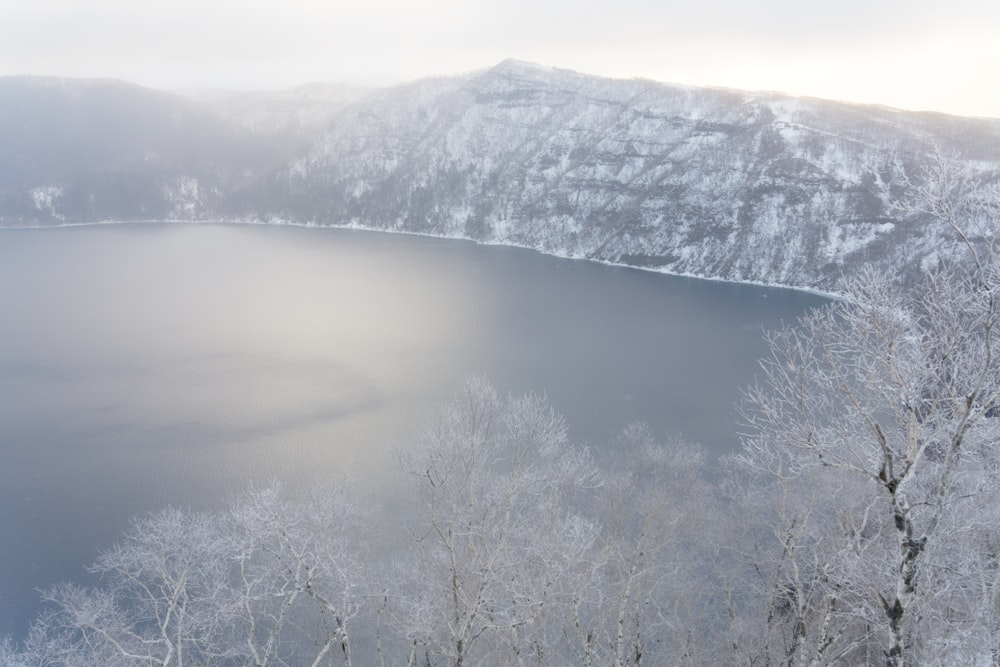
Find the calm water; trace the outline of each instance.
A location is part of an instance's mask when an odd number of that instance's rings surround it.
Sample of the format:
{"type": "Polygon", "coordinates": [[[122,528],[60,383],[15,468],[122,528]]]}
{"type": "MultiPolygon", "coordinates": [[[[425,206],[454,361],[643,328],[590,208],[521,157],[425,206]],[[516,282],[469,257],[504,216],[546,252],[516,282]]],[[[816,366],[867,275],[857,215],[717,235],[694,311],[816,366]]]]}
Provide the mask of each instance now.
{"type": "Polygon", "coordinates": [[[36,589],[63,579],[85,580],[84,566],[126,529],[129,516],[165,506],[212,507],[249,480],[282,479],[290,486],[346,477],[379,494],[390,446],[401,443],[434,405],[453,396],[468,373],[484,374],[504,392],[543,391],[569,421],[572,437],[600,448],[630,421],[645,420],[660,434],[680,433],[721,453],[736,447],[734,404],[755,373],[763,329],[794,318],[823,299],[798,292],[684,279],[545,256],[529,251],[431,239],[339,230],[212,225],[120,225],[42,230],[0,230],[0,563],[0,634],[21,634],[38,608],[36,589]]]}

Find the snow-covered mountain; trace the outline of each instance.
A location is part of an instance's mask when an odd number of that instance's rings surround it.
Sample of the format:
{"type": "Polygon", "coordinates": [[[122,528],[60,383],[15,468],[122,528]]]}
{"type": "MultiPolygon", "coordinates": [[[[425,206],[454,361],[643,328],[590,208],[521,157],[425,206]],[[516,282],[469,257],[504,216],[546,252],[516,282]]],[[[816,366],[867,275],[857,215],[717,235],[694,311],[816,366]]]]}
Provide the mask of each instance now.
{"type": "Polygon", "coordinates": [[[367,95],[372,89],[341,84],[314,83],[283,90],[267,91],[194,90],[182,91],[181,95],[206,104],[243,127],[257,133],[268,134],[281,134],[293,140],[324,131],[343,108],[367,95]]]}
{"type": "MultiPolygon", "coordinates": [[[[957,246],[947,232],[922,219],[897,219],[888,206],[899,194],[901,171],[914,175],[934,151],[952,152],[987,174],[1000,170],[1000,120],[962,118],[760,93],[672,86],[643,80],[611,80],[507,60],[488,70],[445,79],[430,79],[381,90],[342,103],[299,151],[285,156],[259,131],[250,134],[229,116],[232,126],[256,157],[195,171],[208,162],[193,158],[174,198],[173,217],[278,221],[355,226],[470,238],[484,242],[522,245],[563,256],[586,257],[709,277],[834,289],[841,276],[869,263],[903,276],[920,270],[957,246]],[[190,197],[205,190],[207,181],[213,197],[190,197]]],[[[31,221],[23,207],[15,220],[7,203],[14,197],[34,208],[36,222],[87,219],[88,211],[64,203],[59,176],[43,179],[34,173],[11,189],[7,177],[0,185],[0,224],[31,221]]],[[[298,113],[294,103],[276,107],[298,113]]]]}
{"type": "Polygon", "coordinates": [[[113,80],[80,80],[37,77],[0,77],[0,225],[49,224],[90,221],[196,217],[219,206],[230,191],[290,158],[271,137],[259,137],[224,118],[206,106],[172,94],[113,80]]]}
{"type": "Polygon", "coordinates": [[[888,208],[899,165],[914,170],[938,146],[994,167],[1000,162],[1000,122],[913,113],[777,95],[669,86],[648,81],[609,80],[509,61],[490,70],[456,79],[423,81],[379,92],[345,110],[334,127],[305,154],[273,177],[244,211],[322,224],[331,221],[529,246],[558,255],[595,258],[705,276],[830,288],[849,267],[872,262],[890,269],[919,266],[941,250],[940,231],[890,217],[888,208]]]}

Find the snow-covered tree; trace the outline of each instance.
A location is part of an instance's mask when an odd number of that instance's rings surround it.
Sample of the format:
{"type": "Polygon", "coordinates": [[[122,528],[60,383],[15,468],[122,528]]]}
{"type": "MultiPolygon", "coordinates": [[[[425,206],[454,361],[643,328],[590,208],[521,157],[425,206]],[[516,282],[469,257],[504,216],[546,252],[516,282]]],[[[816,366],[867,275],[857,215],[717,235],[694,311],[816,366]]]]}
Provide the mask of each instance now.
{"type": "MultiPolygon", "coordinates": [[[[763,363],[760,383],[749,390],[745,415],[750,431],[740,463],[767,478],[774,530],[768,555],[753,562],[766,570],[763,601],[784,608],[789,626],[780,631],[785,659],[796,664],[821,663],[878,645],[888,666],[951,660],[965,663],[995,651],[980,620],[984,609],[995,606],[992,567],[997,518],[997,403],[1000,398],[1000,364],[996,336],[1000,291],[1000,258],[994,247],[998,200],[980,180],[944,159],[929,168],[901,209],[928,213],[963,240],[968,254],[959,262],[944,257],[922,284],[906,291],[893,287],[890,279],[868,271],[845,286],[845,299],[769,336],[772,356],[763,363]]],[[[764,492],[758,481],[744,497],[764,492]]],[[[770,627],[764,645],[776,630],[770,627]]]]}
{"type": "Polygon", "coordinates": [[[603,472],[604,484],[594,494],[592,510],[600,530],[590,563],[596,568],[591,576],[572,580],[579,584],[574,596],[573,627],[575,631],[574,662],[581,664],[637,665],[644,664],[699,664],[711,662],[707,637],[717,631],[717,602],[709,575],[717,523],[713,488],[705,478],[705,454],[701,447],[678,440],[660,443],[644,424],[632,424],[611,444],[614,457],[603,472]]]}
{"type": "Polygon", "coordinates": [[[290,659],[305,664],[354,664],[353,629],[366,612],[372,612],[379,586],[368,568],[367,516],[343,489],[332,488],[314,492],[307,497],[294,500],[274,485],[261,489],[250,489],[234,503],[226,516],[227,541],[231,544],[232,570],[224,612],[230,633],[225,642],[238,652],[242,663],[256,665],[281,664],[290,659]]]}
{"type": "Polygon", "coordinates": [[[96,587],[61,584],[44,594],[51,607],[34,623],[20,653],[8,645],[1,647],[1,665],[288,665],[353,665],[352,629],[364,614],[374,620],[373,576],[368,575],[365,518],[345,493],[329,489],[294,501],[274,487],[245,491],[226,512],[198,513],[172,508],[137,520],[121,542],[102,553],[93,569],[101,577],[96,587]]]}
{"type": "Polygon", "coordinates": [[[413,646],[412,658],[459,666],[473,664],[548,664],[558,635],[553,632],[552,615],[561,576],[574,569],[566,561],[588,551],[592,528],[573,509],[581,493],[596,486],[599,479],[587,451],[569,446],[564,422],[541,397],[502,398],[484,379],[469,379],[461,398],[443,408],[420,439],[400,455],[402,465],[415,486],[420,510],[412,528],[415,562],[410,564],[413,577],[404,585],[402,601],[397,616],[413,646]]]}

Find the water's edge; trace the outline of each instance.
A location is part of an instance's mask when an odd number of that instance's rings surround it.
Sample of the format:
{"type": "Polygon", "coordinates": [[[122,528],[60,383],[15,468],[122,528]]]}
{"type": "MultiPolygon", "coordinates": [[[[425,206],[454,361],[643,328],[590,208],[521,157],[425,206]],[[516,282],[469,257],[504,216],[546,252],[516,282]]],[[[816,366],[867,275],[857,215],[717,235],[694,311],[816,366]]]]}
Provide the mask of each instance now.
{"type": "Polygon", "coordinates": [[[84,222],[69,222],[53,224],[0,225],[0,230],[49,229],[106,225],[153,224],[228,225],[250,225],[320,229],[344,229],[387,234],[463,241],[483,246],[509,247],[533,251],[543,255],[563,259],[584,261],[611,266],[672,276],[717,282],[788,290],[815,295],[839,302],[845,298],[842,293],[823,290],[814,287],[757,281],[731,279],[694,273],[669,271],[663,268],[636,265],[576,255],[562,254],[546,251],[532,246],[508,242],[488,242],[461,235],[449,235],[403,230],[393,230],[353,222],[341,224],[290,221],[282,219],[261,220],[257,219],[219,218],[215,219],[159,219],[137,220],[108,220],[84,222]]]}

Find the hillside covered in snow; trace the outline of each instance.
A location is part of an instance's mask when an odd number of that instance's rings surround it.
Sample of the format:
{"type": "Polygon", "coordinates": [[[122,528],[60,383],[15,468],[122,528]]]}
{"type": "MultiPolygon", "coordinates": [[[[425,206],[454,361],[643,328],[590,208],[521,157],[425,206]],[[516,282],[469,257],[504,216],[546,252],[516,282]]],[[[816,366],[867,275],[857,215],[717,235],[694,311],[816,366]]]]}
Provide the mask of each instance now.
{"type": "Polygon", "coordinates": [[[0,159],[0,225],[15,226],[110,220],[244,220],[358,227],[439,235],[531,247],[555,255],[596,259],[700,276],[829,289],[864,264],[905,276],[928,267],[958,246],[950,231],[923,218],[898,215],[890,206],[902,196],[902,177],[920,178],[921,168],[938,152],[956,156],[988,180],[1000,172],[1000,120],[975,119],[760,93],[672,86],[644,80],[612,80],[508,60],[488,70],[338,97],[314,88],[280,95],[190,99],[117,83],[0,79],[0,139],[17,148],[0,159]]]}

